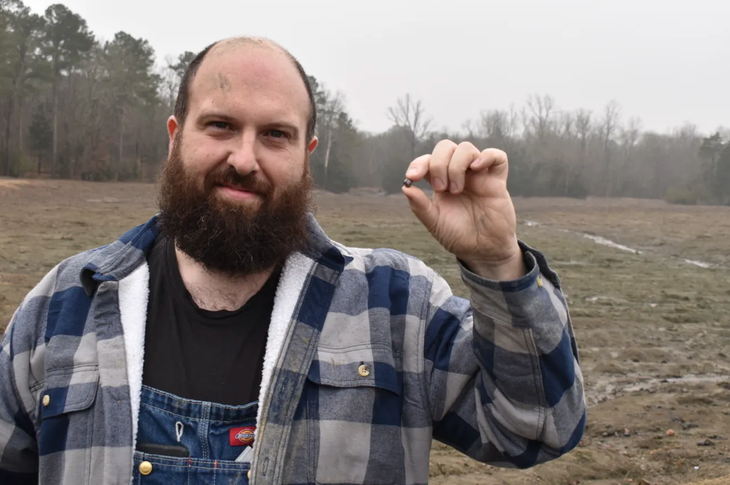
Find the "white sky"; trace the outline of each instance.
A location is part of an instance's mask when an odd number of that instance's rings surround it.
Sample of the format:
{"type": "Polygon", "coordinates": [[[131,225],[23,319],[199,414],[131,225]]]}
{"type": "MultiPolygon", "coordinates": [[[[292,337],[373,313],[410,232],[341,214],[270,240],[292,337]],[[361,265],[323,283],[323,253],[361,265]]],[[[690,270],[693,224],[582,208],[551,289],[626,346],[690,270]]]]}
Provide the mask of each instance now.
{"type": "MultiPolygon", "coordinates": [[[[460,128],[465,120],[477,118],[481,110],[521,105],[530,93],[550,93],[562,109],[586,108],[599,112],[609,99],[620,101],[623,119],[640,116],[644,128],[665,131],[691,120],[704,133],[730,124],[730,0],[358,0],[218,0],[66,0],[61,2],[87,20],[90,29],[101,39],[111,39],[119,29],[150,41],[160,60],[187,50],[196,52],[217,39],[238,35],[264,35],[287,47],[302,63],[307,71],[330,88],[345,92],[349,112],[363,130],[380,131],[389,127],[386,111],[406,91],[422,100],[436,127],[460,128]]],[[[24,0],[38,14],[54,1],[24,0]]]]}

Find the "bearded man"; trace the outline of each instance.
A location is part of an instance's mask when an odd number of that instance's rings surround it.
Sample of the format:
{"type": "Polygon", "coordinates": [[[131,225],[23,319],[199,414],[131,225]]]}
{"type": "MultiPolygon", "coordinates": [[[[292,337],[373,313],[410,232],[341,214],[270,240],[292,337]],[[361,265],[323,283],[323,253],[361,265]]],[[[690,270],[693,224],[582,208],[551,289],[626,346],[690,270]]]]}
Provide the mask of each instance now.
{"type": "Polygon", "coordinates": [[[508,161],[504,152],[443,140],[432,153],[413,160],[406,175],[411,181],[428,180],[435,194],[432,200],[414,185],[402,189],[414,214],[453,256],[471,293],[469,300],[454,297],[445,281],[421,261],[393,250],[348,248],[329,239],[308,210],[312,186],[307,159],[316,147],[316,112],[311,88],[301,65],[278,44],[252,37],[221,41],[199,53],[186,71],[168,127],[171,150],[160,179],[159,214],[107,246],[77,255],[57,265],[24,299],[4,335],[0,357],[0,483],[57,485],[108,484],[427,484],[430,446],[435,438],[484,463],[525,468],[556,458],[575,447],[583,434],[586,407],[573,330],[559,280],[542,254],[517,240],[514,211],[506,186],[508,161]]]}

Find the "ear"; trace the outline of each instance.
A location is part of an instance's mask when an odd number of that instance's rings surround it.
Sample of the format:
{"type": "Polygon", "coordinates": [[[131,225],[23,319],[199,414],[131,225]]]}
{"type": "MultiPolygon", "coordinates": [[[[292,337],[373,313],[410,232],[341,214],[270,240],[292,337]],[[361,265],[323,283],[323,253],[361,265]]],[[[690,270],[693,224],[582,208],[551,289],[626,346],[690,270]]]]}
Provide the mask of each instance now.
{"type": "Polygon", "coordinates": [[[169,139],[169,151],[172,152],[173,145],[178,129],[180,129],[180,125],[178,121],[174,115],[168,118],[167,123],[167,127],[169,139]]]}
{"type": "Polygon", "coordinates": [[[311,155],[317,146],[318,144],[318,139],[315,135],[315,137],[313,137],[309,144],[307,148],[308,153],[311,155]]]}

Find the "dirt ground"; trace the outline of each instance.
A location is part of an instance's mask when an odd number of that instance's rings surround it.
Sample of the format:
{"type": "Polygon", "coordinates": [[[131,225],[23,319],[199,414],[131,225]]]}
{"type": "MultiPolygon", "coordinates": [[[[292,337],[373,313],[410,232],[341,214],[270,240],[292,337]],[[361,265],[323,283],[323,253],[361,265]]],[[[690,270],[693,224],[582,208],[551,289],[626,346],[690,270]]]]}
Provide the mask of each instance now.
{"type": "MultiPolygon", "coordinates": [[[[563,458],[527,471],[502,470],[477,463],[442,445],[435,443],[431,458],[431,484],[541,484],[552,485],[677,484],[730,485],[730,214],[730,208],[668,206],[660,201],[614,200],[516,199],[520,238],[546,253],[563,280],[577,334],[589,408],[587,431],[579,447],[563,458]]],[[[101,184],[66,181],[21,181],[0,178],[0,329],[9,319],[23,297],[56,263],[76,252],[102,245],[155,214],[154,186],[141,184],[101,184]]],[[[438,246],[415,220],[401,196],[317,194],[318,219],[333,240],[359,247],[392,247],[420,257],[446,278],[460,295],[465,293],[452,257],[438,246]]]]}

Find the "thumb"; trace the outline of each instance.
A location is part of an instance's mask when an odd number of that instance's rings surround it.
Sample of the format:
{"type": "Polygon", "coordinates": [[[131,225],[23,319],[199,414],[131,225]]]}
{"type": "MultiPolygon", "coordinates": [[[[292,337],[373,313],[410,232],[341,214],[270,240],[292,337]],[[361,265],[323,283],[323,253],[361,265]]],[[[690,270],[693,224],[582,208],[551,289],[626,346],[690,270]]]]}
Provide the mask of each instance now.
{"type": "Polygon", "coordinates": [[[414,214],[429,231],[433,233],[432,229],[436,226],[438,219],[438,209],[423,191],[415,186],[403,187],[402,191],[407,198],[411,209],[414,214]]]}

